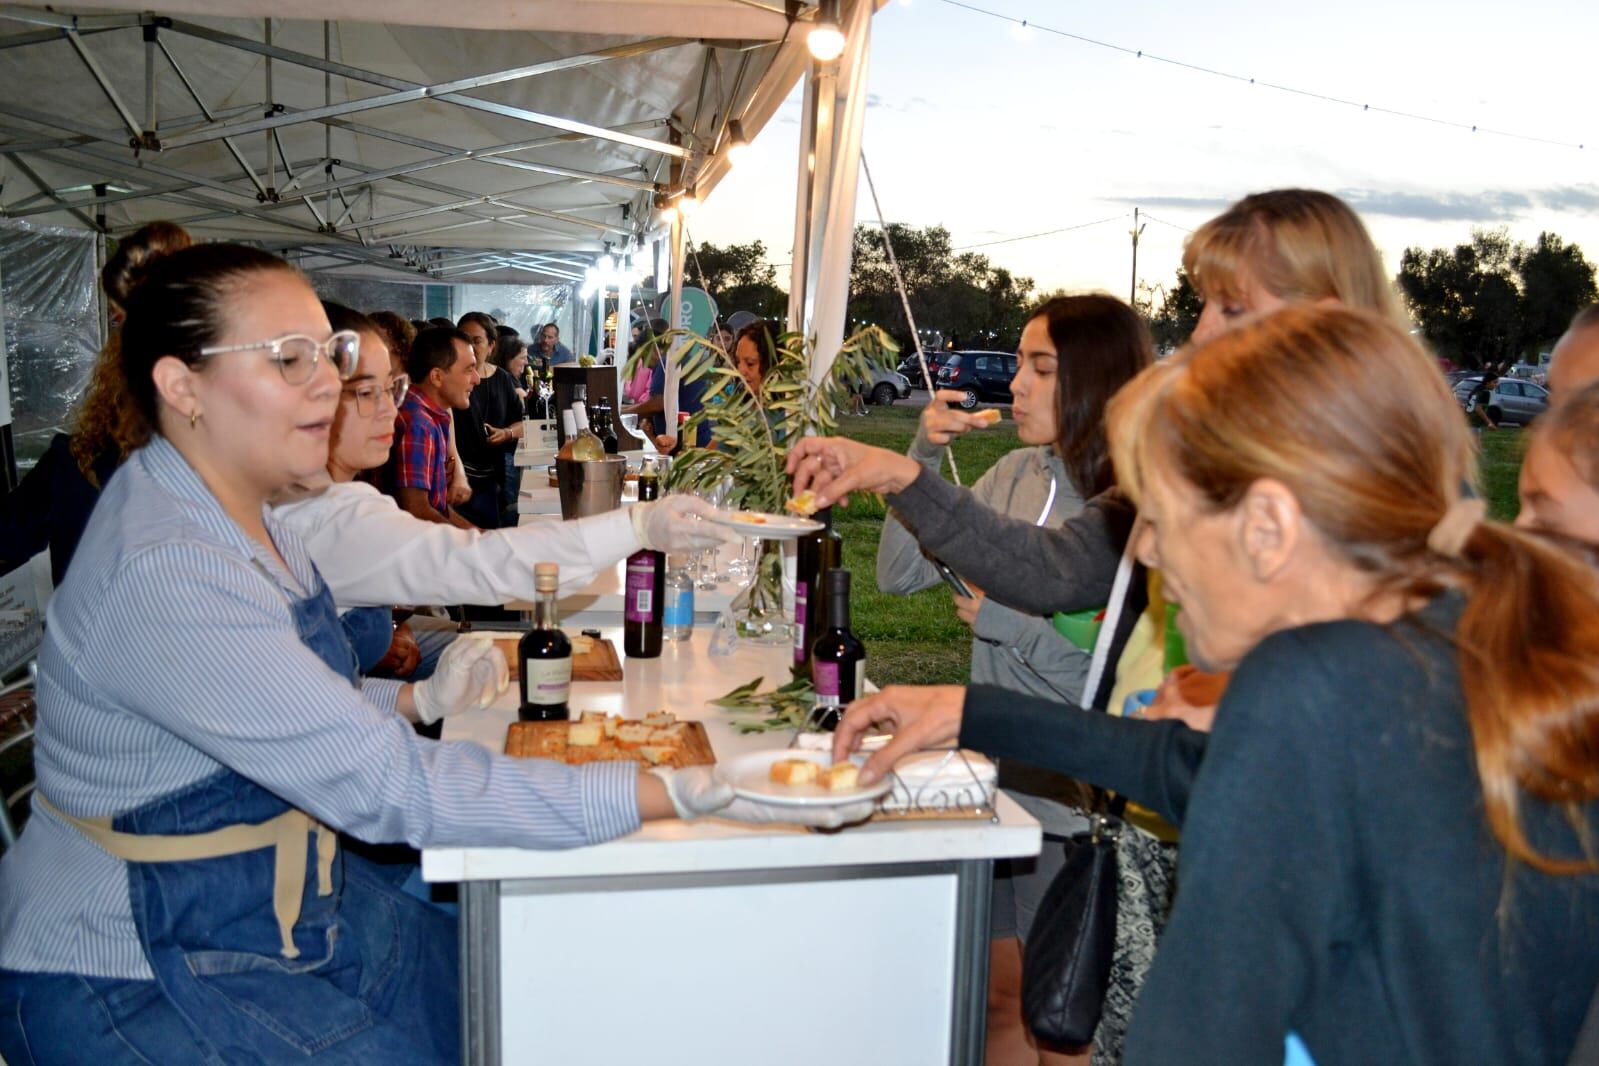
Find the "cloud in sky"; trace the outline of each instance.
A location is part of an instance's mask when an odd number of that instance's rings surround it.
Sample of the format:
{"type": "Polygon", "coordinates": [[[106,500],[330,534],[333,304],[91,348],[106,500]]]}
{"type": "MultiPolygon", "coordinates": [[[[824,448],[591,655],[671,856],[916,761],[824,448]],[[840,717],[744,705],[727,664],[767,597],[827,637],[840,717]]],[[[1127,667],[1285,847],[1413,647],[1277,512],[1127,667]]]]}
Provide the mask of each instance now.
{"type": "MultiPolygon", "coordinates": [[[[1541,210],[1599,215],[1599,185],[1576,185],[1523,192],[1503,189],[1468,192],[1444,191],[1405,191],[1355,188],[1337,188],[1336,193],[1362,214],[1433,222],[1497,223],[1512,221],[1541,210]]],[[[1100,198],[1105,202],[1155,209],[1188,210],[1215,214],[1233,202],[1227,198],[1169,196],[1123,197],[1100,198]]]]}

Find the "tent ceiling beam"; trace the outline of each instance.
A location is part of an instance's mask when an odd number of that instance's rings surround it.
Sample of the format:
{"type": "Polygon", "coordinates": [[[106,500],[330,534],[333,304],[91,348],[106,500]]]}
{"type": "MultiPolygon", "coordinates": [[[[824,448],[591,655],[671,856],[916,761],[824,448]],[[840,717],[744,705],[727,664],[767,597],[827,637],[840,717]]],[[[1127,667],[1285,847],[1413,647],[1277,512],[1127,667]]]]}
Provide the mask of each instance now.
{"type": "Polygon", "coordinates": [[[100,229],[91,218],[56,194],[46,182],[18,155],[12,155],[11,160],[12,165],[33,183],[41,193],[57,203],[91,230],[100,229]]]}
{"type": "MultiPolygon", "coordinates": [[[[212,112],[165,42],[157,34],[153,42],[165,57],[182,85],[200,109],[205,122],[217,122],[220,116],[212,112]]],[[[223,138],[223,144],[261,197],[267,196],[267,190],[232,138],[223,138]]]]}
{"type": "Polygon", "coordinates": [[[145,23],[147,16],[136,14],[68,15],[47,9],[4,4],[0,8],[0,18],[19,22],[87,33],[139,26],[145,23]]]}
{"type": "Polygon", "coordinates": [[[668,143],[611,131],[582,122],[460,94],[467,91],[646,54],[695,42],[682,38],[659,38],[432,85],[420,85],[294,51],[172,20],[170,29],[267,56],[350,78],[382,85],[394,83],[405,86],[389,93],[183,134],[163,141],[162,148],[173,149],[239,135],[429,99],[434,99],[506,117],[579,133],[663,154],[685,156],[688,152],[668,143]]]}
{"type": "Polygon", "coordinates": [[[84,209],[103,206],[108,204],[164,196],[189,190],[193,186],[180,184],[122,192],[111,193],[82,200],[68,201],[55,192],[50,193],[47,198],[56,200],[56,206],[34,207],[26,203],[15,205],[4,213],[6,218],[21,218],[54,212],[62,207],[72,207],[84,209]]]}
{"type": "Polygon", "coordinates": [[[101,66],[76,32],[72,30],[66,30],[63,35],[99,87],[134,139],[143,142],[146,138],[146,132],[111,84],[101,66]]]}

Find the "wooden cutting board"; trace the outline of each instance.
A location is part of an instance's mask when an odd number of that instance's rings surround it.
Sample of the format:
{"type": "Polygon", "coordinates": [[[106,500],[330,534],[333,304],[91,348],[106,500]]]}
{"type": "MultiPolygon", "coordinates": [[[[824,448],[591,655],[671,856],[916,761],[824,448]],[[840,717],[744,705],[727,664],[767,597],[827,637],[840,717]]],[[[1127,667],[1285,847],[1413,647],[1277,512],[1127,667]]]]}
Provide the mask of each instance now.
{"type": "MultiPolygon", "coordinates": [[[[572,681],[588,682],[622,681],[624,675],[617,651],[610,640],[578,636],[570,638],[574,644],[572,681]]],[[[502,650],[508,663],[510,680],[515,683],[519,678],[519,659],[517,651],[519,636],[495,638],[495,644],[502,650]]]]}
{"type": "MultiPolygon", "coordinates": [[[[513,722],[508,729],[505,752],[512,757],[547,758],[573,765],[606,761],[634,761],[643,764],[645,760],[637,748],[622,747],[613,740],[604,740],[600,745],[576,747],[567,745],[567,732],[571,723],[566,721],[513,722]]],[[[670,759],[660,764],[676,768],[715,764],[715,759],[703,723],[688,721],[683,743],[670,759]]]]}

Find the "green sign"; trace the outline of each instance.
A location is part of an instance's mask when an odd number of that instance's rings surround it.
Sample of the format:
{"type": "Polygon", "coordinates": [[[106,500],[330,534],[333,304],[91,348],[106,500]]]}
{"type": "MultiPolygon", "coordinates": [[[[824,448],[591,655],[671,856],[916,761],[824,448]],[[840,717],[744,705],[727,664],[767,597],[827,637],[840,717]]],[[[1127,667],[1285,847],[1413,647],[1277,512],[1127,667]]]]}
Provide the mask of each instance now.
{"type": "MultiPolygon", "coordinates": [[[[701,336],[707,336],[715,320],[717,309],[715,302],[706,292],[696,287],[684,287],[681,291],[681,327],[692,331],[701,336]]],[[[668,312],[670,293],[665,293],[661,299],[661,317],[670,321],[671,316],[668,312]]]]}

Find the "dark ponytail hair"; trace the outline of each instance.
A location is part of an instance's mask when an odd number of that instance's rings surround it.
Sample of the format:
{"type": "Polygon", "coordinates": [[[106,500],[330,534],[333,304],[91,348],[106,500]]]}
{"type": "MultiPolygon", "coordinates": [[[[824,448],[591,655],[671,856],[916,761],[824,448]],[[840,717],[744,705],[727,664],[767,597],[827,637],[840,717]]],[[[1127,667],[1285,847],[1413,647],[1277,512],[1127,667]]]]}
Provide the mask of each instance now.
{"type": "MultiPolygon", "coordinates": [[[[120,324],[114,324],[95,363],[88,388],[75,417],[69,448],[80,470],[90,483],[99,486],[97,467],[105,456],[119,464],[133,448],[144,442],[144,435],[134,439],[133,425],[140,420],[131,414],[122,365],[120,324]]],[[[119,320],[130,293],[140,284],[151,267],[164,257],[191,246],[193,240],[183,227],[170,221],[154,221],[122,239],[100,272],[102,290],[119,320]]]]}
{"type": "Polygon", "coordinates": [[[302,277],[294,267],[270,253],[241,245],[220,243],[194,246],[159,259],[128,296],[121,340],[124,386],[131,403],[127,412],[129,437],[136,445],[145,443],[159,428],[157,395],[152,376],[153,368],[162,357],[173,356],[192,366],[199,362],[198,350],[216,342],[226,329],[227,302],[252,275],[281,270],[302,277]]]}
{"type": "Polygon", "coordinates": [[[1153,344],[1145,321],[1125,303],[1104,293],[1055,297],[1038,306],[1027,319],[1044,318],[1057,358],[1057,448],[1067,472],[1085,499],[1111,488],[1115,481],[1105,431],[1105,408],[1113,394],[1154,361],[1153,344]]]}

